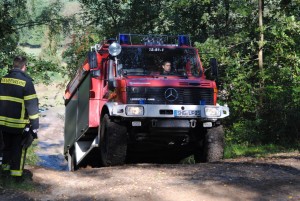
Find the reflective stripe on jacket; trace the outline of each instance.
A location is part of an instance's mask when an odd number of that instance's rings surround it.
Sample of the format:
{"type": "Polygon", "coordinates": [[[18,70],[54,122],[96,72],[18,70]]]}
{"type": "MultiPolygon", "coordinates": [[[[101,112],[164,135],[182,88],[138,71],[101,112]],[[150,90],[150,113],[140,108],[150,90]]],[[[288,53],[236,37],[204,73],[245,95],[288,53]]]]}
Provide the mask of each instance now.
{"type": "Polygon", "coordinates": [[[34,86],[30,77],[25,73],[19,69],[12,69],[5,77],[1,78],[0,85],[0,128],[8,132],[22,132],[26,124],[30,123],[33,129],[38,129],[39,125],[38,104],[38,100],[34,86]]]}

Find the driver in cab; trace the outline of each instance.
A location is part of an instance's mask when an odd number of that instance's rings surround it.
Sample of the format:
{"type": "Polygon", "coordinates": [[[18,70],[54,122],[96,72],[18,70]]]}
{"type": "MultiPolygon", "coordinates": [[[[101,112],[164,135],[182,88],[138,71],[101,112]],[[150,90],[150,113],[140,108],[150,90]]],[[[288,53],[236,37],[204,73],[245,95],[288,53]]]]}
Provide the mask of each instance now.
{"type": "Polygon", "coordinates": [[[167,61],[165,61],[162,66],[163,70],[162,75],[173,75],[174,74],[171,70],[171,62],[167,61]]]}

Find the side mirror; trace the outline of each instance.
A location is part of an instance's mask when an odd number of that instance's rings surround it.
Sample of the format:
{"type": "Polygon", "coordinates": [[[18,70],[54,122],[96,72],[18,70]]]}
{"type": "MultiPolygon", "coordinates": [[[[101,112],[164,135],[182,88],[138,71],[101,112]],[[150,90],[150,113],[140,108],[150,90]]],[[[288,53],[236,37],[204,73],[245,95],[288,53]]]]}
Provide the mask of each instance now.
{"type": "Polygon", "coordinates": [[[113,80],[108,80],[108,89],[112,90],[116,88],[116,82],[113,80]]]}
{"type": "Polygon", "coordinates": [[[211,74],[213,76],[217,78],[218,76],[218,63],[216,58],[211,58],[210,60],[211,74]]]}
{"type": "MultiPolygon", "coordinates": [[[[108,76],[108,88],[112,90],[113,89],[116,87],[115,77],[116,75],[115,76],[116,68],[116,63],[112,60],[111,59],[109,63],[108,76]]],[[[116,57],[115,60],[116,61],[117,61],[116,57]]]]}
{"type": "Polygon", "coordinates": [[[92,51],[88,53],[88,62],[91,70],[92,69],[97,68],[97,57],[96,53],[97,55],[96,51],[92,51]]]}

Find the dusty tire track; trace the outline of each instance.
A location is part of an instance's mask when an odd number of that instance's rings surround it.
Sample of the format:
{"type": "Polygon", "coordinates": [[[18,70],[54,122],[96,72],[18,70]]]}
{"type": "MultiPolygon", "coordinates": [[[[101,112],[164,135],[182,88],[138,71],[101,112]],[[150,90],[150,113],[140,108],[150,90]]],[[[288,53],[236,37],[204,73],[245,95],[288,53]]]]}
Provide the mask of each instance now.
{"type": "Polygon", "coordinates": [[[219,163],[188,165],[178,164],[174,165],[170,164],[137,164],[114,167],[91,169],[82,169],[74,173],[63,171],[57,171],[39,167],[35,168],[31,167],[29,169],[33,175],[33,182],[37,182],[42,189],[34,193],[29,193],[28,196],[37,200],[132,200],[136,201],[141,200],[160,200],[167,201],[178,200],[182,201],[215,200],[300,200],[300,185],[299,152],[291,155],[284,155],[285,159],[275,156],[265,159],[257,159],[245,158],[233,160],[226,160],[219,163]]]}

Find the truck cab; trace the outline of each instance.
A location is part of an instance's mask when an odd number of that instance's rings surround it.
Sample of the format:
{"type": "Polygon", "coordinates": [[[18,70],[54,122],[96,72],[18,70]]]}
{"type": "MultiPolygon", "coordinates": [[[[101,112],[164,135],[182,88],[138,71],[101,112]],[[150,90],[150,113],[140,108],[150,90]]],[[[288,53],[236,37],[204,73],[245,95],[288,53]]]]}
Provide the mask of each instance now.
{"type": "MultiPolygon", "coordinates": [[[[165,159],[179,160],[189,155],[194,155],[195,162],[210,162],[222,159],[224,148],[224,133],[220,120],[229,115],[229,107],[217,105],[217,86],[215,81],[206,79],[203,66],[197,49],[191,46],[189,36],[185,35],[172,36],[158,35],[120,34],[117,39],[105,40],[94,46],[75,76],[67,86],[65,93],[65,104],[66,108],[65,123],[65,141],[64,152],[71,172],[82,166],[88,165],[103,166],[122,165],[131,158],[138,157],[143,158],[152,154],[154,158],[166,154],[165,159]],[[171,65],[171,73],[163,73],[163,66],[166,61],[171,65]]],[[[213,65],[213,71],[217,73],[217,66],[213,65]]]]}

